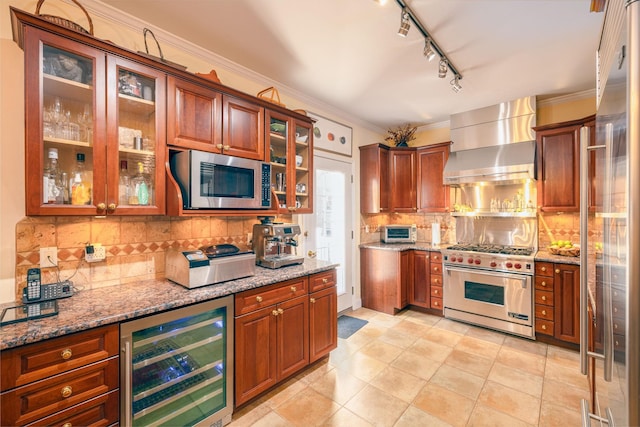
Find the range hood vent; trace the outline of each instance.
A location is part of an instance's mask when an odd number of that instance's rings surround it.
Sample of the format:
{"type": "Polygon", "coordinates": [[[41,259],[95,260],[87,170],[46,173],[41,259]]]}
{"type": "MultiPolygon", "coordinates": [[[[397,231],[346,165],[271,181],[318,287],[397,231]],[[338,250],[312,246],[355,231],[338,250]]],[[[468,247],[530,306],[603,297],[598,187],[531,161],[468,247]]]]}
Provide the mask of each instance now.
{"type": "Polygon", "coordinates": [[[528,97],[450,116],[451,128],[452,150],[444,170],[444,183],[453,186],[483,182],[492,182],[498,184],[510,184],[536,178],[536,153],[535,134],[532,128],[536,125],[536,108],[535,97],[528,97]]]}

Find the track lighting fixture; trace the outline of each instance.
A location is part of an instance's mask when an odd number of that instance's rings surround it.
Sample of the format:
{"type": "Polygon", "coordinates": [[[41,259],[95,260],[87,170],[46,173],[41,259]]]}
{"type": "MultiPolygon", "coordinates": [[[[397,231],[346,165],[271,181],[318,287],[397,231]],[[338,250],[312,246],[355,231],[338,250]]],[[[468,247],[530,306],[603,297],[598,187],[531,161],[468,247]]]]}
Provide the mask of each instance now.
{"type": "Polygon", "coordinates": [[[459,78],[457,75],[451,80],[450,84],[452,85],[452,90],[457,93],[461,91],[462,89],[462,88],[459,82],[459,78]]]}
{"type": "Polygon", "coordinates": [[[431,46],[431,41],[430,37],[425,39],[424,56],[429,60],[427,61],[431,61],[435,58],[436,54],[431,46]]]}
{"type": "Polygon", "coordinates": [[[441,78],[445,78],[448,70],[448,60],[444,58],[441,58],[439,64],[438,77],[441,78]]]}
{"type": "Polygon", "coordinates": [[[403,9],[401,15],[401,22],[400,27],[398,31],[398,35],[402,37],[406,37],[410,28],[409,15],[406,11],[407,10],[403,9]]]}

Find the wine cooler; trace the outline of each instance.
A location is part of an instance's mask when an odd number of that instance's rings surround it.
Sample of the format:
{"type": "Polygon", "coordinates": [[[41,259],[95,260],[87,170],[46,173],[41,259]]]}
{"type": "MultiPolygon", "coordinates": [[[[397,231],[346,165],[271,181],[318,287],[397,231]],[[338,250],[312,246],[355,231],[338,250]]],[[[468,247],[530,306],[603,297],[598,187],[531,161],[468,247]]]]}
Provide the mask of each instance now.
{"type": "Polygon", "coordinates": [[[230,422],[233,405],[233,296],[228,296],[121,324],[121,424],[128,426],[222,426],[230,422]]]}

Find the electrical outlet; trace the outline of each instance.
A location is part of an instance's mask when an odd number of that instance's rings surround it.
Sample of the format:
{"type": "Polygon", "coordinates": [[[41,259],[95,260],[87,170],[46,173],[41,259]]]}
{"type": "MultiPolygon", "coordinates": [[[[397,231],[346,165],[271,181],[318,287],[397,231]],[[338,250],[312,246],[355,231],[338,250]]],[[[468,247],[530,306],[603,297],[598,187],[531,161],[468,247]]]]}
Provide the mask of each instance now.
{"type": "Polygon", "coordinates": [[[105,260],[106,256],[106,251],[104,247],[99,243],[95,243],[85,246],[85,258],[87,262],[96,262],[105,260]]]}
{"type": "Polygon", "coordinates": [[[251,244],[252,242],[252,233],[247,233],[247,244],[251,244]]]}
{"type": "Polygon", "coordinates": [[[40,267],[43,268],[54,267],[58,265],[57,247],[45,247],[40,249],[40,267]]]}

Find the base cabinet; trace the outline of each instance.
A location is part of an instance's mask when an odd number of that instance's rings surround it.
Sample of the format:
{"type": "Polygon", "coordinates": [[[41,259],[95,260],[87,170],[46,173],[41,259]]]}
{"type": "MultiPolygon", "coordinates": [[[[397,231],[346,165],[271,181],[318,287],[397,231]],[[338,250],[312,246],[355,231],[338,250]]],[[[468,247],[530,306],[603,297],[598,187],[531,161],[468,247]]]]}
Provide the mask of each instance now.
{"type": "Polygon", "coordinates": [[[309,310],[309,362],[312,363],[329,354],[329,352],[337,347],[337,279],[336,270],[332,270],[327,272],[313,275],[310,279],[309,310]]]}
{"type": "Polygon", "coordinates": [[[536,333],[552,336],[556,339],[569,343],[578,344],[580,339],[579,327],[580,269],[578,265],[544,262],[536,262],[535,291],[535,297],[536,333]]]}

